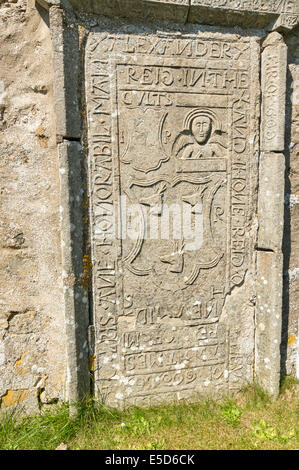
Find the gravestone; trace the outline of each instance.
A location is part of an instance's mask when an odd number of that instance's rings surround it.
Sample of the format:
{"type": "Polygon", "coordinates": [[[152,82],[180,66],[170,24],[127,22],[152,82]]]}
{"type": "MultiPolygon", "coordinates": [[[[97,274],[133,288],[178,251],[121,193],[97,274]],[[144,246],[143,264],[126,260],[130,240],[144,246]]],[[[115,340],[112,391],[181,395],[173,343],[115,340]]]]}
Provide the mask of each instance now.
{"type": "Polygon", "coordinates": [[[188,397],[197,393],[225,393],[251,378],[253,363],[253,308],[243,308],[244,297],[240,296],[237,306],[239,321],[229,329],[229,322],[222,319],[226,298],[235,286],[241,285],[252,270],[252,239],[256,231],[252,227],[257,170],[254,154],[257,150],[258,134],[258,113],[256,107],[260,94],[258,57],[259,47],[254,37],[240,37],[212,32],[198,32],[198,28],[180,28],[179,34],[168,31],[157,33],[154,28],[121,26],[109,22],[109,38],[104,28],[90,34],[86,51],[87,97],[92,218],[93,222],[94,292],[97,367],[100,388],[126,403],[151,404],[169,397],[188,397]],[[127,212],[133,203],[140,212],[134,218],[137,236],[131,239],[124,232],[120,240],[114,236],[113,225],[117,204],[127,204],[121,210],[122,232],[129,221],[127,212]],[[180,230],[183,216],[187,214],[190,206],[190,234],[185,234],[187,226],[180,230]],[[244,346],[237,345],[241,334],[240,328],[250,332],[244,346]],[[161,233],[166,222],[175,224],[176,233],[161,233]],[[240,355],[240,370],[235,369],[236,354],[240,355]],[[157,233],[144,233],[157,227],[157,233]]]}
{"type": "MultiPolygon", "coordinates": [[[[150,406],[178,399],[195,399],[202,395],[218,396],[234,392],[255,380],[275,396],[279,387],[282,295],[282,249],[284,185],[285,104],[287,49],[282,35],[298,23],[298,5],[291,1],[224,1],[207,2],[203,0],[83,2],[72,0],[68,2],[40,2],[50,6],[56,76],[58,134],[66,139],[81,138],[80,121],[83,108],[86,103],[83,132],[88,141],[89,219],[92,266],[89,331],[94,389],[97,396],[114,406],[140,405],[150,406]],[[79,37],[75,27],[76,20],[84,34],[79,37]],[[82,87],[81,99],[76,93],[82,87]]],[[[86,342],[87,299],[82,302],[81,293],[66,288],[66,309],[68,317],[70,385],[74,398],[88,381],[86,342]]],[[[73,270],[72,258],[81,241],[65,226],[63,251],[68,272],[73,270]]],[[[68,178],[62,178],[62,188],[70,190],[75,200],[82,184],[73,176],[71,158],[78,150],[69,149],[68,178]]],[[[67,196],[63,201],[68,214],[75,213],[67,196]]],[[[59,143],[60,154],[66,156],[65,143],[59,143]]]]}

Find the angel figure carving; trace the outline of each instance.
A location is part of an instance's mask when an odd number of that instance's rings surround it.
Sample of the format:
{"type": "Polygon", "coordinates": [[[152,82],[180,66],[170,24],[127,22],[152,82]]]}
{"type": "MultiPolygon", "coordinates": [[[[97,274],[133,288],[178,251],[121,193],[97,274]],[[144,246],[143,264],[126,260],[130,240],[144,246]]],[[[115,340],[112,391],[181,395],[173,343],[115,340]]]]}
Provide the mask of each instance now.
{"type": "Polygon", "coordinates": [[[172,149],[173,154],[179,159],[186,160],[190,159],[195,160],[203,158],[210,158],[222,156],[223,152],[227,147],[221,142],[220,143],[219,137],[222,133],[220,124],[218,118],[214,112],[208,109],[202,108],[198,108],[188,113],[184,121],[184,128],[178,135],[174,141],[172,149]]]}

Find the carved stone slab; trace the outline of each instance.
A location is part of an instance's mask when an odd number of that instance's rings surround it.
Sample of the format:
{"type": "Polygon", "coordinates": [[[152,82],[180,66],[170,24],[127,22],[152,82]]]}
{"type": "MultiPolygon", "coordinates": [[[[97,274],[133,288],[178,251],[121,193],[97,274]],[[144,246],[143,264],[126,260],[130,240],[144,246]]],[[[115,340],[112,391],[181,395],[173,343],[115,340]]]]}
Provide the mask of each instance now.
{"type": "Polygon", "coordinates": [[[195,26],[180,27],[180,32],[173,30],[157,32],[157,28],[114,22],[104,18],[100,28],[89,33],[86,49],[86,95],[88,115],[89,155],[95,332],[95,390],[111,405],[151,405],[175,399],[193,398],[200,394],[220,394],[239,389],[253,378],[254,348],[254,271],[253,248],[257,237],[253,218],[257,173],[254,155],[258,152],[259,132],[259,44],[255,37],[199,31],[195,26]],[[190,214],[191,234],[183,232],[179,214],[190,214]],[[164,230],[167,218],[170,222],[168,232],[164,230]]]}
{"type": "Polygon", "coordinates": [[[86,12],[99,15],[134,17],[139,17],[148,20],[156,18],[180,22],[186,22],[215,25],[223,25],[233,27],[237,25],[254,28],[260,27],[292,29],[299,23],[299,5],[297,0],[83,0],[36,0],[43,6],[61,5],[67,8],[71,7],[80,12],[86,12]]]}
{"type": "Polygon", "coordinates": [[[285,127],[286,77],[287,47],[283,42],[279,34],[276,32],[270,34],[263,44],[265,48],[262,54],[262,89],[263,93],[262,106],[262,150],[267,152],[272,151],[283,151],[285,146],[285,127]]]}
{"type": "Polygon", "coordinates": [[[273,29],[277,28],[282,26],[287,29],[292,29],[299,21],[299,5],[297,0],[191,0],[191,11],[189,17],[189,21],[213,24],[219,23],[232,25],[239,24],[248,27],[264,27],[272,24],[273,29]]]}

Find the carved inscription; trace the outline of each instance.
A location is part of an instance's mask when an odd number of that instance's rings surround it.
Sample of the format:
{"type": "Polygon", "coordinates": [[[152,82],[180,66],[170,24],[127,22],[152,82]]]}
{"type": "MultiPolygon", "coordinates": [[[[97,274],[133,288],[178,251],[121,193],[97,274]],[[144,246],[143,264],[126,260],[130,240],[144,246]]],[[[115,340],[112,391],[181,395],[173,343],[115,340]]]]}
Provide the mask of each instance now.
{"type": "Polygon", "coordinates": [[[262,105],[262,118],[263,122],[262,133],[262,149],[265,151],[284,151],[284,128],[285,126],[283,117],[285,109],[285,94],[280,92],[286,87],[286,73],[287,47],[283,44],[277,45],[268,45],[263,52],[262,57],[262,90],[263,94],[262,105]]]}
{"type": "Polygon", "coordinates": [[[298,6],[295,0],[192,0],[192,5],[204,6],[212,8],[220,8],[236,10],[242,10],[259,12],[284,13],[294,13],[298,11],[298,6]]]}
{"type": "MultiPolygon", "coordinates": [[[[234,287],[242,285],[252,259],[248,237],[252,215],[252,159],[258,132],[253,116],[258,88],[258,69],[251,65],[258,56],[258,46],[255,39],[222,35],[187,33],[158,35],[154,32],[127,34],[126,29],[114,31],[112,26],[111,31],[93,32],[88,39],[86,61],[92,244],[96,369],[96,389],[112,404],[156,404],[170,397],[189,398],[199,392],[215,394],[228,392],[230,369],[230,333],[228,323],[222,316],[225,299],[234,287]]],[[[242,385],[242,366],[238,375],[236,381],[242,385]]]]}

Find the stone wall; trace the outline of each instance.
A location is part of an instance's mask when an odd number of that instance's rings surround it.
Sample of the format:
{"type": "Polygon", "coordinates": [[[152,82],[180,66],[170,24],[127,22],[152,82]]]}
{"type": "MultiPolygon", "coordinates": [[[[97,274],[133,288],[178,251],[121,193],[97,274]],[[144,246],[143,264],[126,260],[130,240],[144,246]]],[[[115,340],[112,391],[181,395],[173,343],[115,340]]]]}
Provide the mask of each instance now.
{"type": "MultiPolygon", "coordinates": [[[[237,35],[255,12],[247,11],[248,1],[240,12],[233,11],[235,6],[230,2],[216,14],[204,0],[167,2],[156,0],[140,2],[82,2],[75,0],[65,2],[67,10],[73,6],[82,12],[70,13],[68,19],[60,13],[60,0],[40,1],[38,5],[32,0],[0,1],[0,166],[1,190],[0,253],[0,407],[4,408],[20,405],[32,412],[57,401],[75,398],[89,388],[86,343],[87,334],[88,294],[91,301],[90,258],[88,235],[88,217],[86,196],[85,163],[70,168],[65,176],[65,168],[69,163],[69,154],[81,155],[79,141],[83,134],[82,145],[87,150],[85,119],[81,135],[81,119],[86,117],[82,92],[84,82],[68,90],[65,73],[70,81],[73,68],[60,69],[59,54],[63,54],[66,46],[73,61],[72,44],[78,30],[82,56],[85,50],[87,30],[96,26],[98,20],[93,8],[109,16],[121,4],[122,16],[134,15],[138,19],[147,7],[147,19],[161,9],[161,4],[176,3],[176,9],[171,5],[159,15],[162,20],[185,22],[219,23],[219,28],[228,24],[237,35]],[[82,187],[81,198],[69,214],[72,197],[64,192],[71,180],[74,187],[79,180],[82,187]],[[82,217],[82,207],[85,221],[76,240],[68,231],[69,225],[82,217]],[[79,259],[74,263],[68,256],[69,250],[75,250],[79,259]],[[78,322],[83,321],[84,335],[78,336],[78,322]],[[80,372],[85,378],[85,387],[78,384],[80,372]],[[64,38],[59,37],[62,23],[67,31],[64,38]],[[76,301],[77,297],[82,303],[76,312],[76,301]]],[[[295,3],[286,2],[284,11],[275,10],[275,2],[269,2],[269,9],[253,23],[255,27],[279,29],[288,47],[288,66],[286,112],[286,163],[283,255],[284,259],[283,322],[281,350],[281,374],[298,375],[299,243],[299,27],[291,29],[298,18],[292,13],[295,3]]],[[[224,318],[235,308],[234,315],[239,308],[233,295],[228,298],[224,318]]],[[[76,76],[83,77],[83,63],[78,55],[76,76]]],[[[243,312],[252,312],[254,302],[247,303],[245,296],[243,312]]],[[[94,368],[93,344],[90,339],[90,368],[94,368]]],[[[268,247],[262,247],[261,256],[268,257],[268,247]]],[[[253,328],[253,319],[248,317],[248,328],[253,328]]],[[[239,322],[232,315],[229,322],[239,322]]],[[[252,368],[252,358],[247,370],[252,368]]]]}
{"type": "Polygon", "coordinates": [[[0,66],[0,101],[1,209],[0,232],[0,292],[0,386],[1,408],[19,403],[31,409],[37,409],[41,403],[51,403],[56,400],[65,398],[66,364],[66,352],[61,261],[60,224],[59,212],[60,204],[59,173],[56,144],[55,117],[53,97],[53,70],[52,47],[47,16],[40,16],[33,0],[21,0],[10,2],[0,2],[0,39],[1,43],[0,66]]]}

